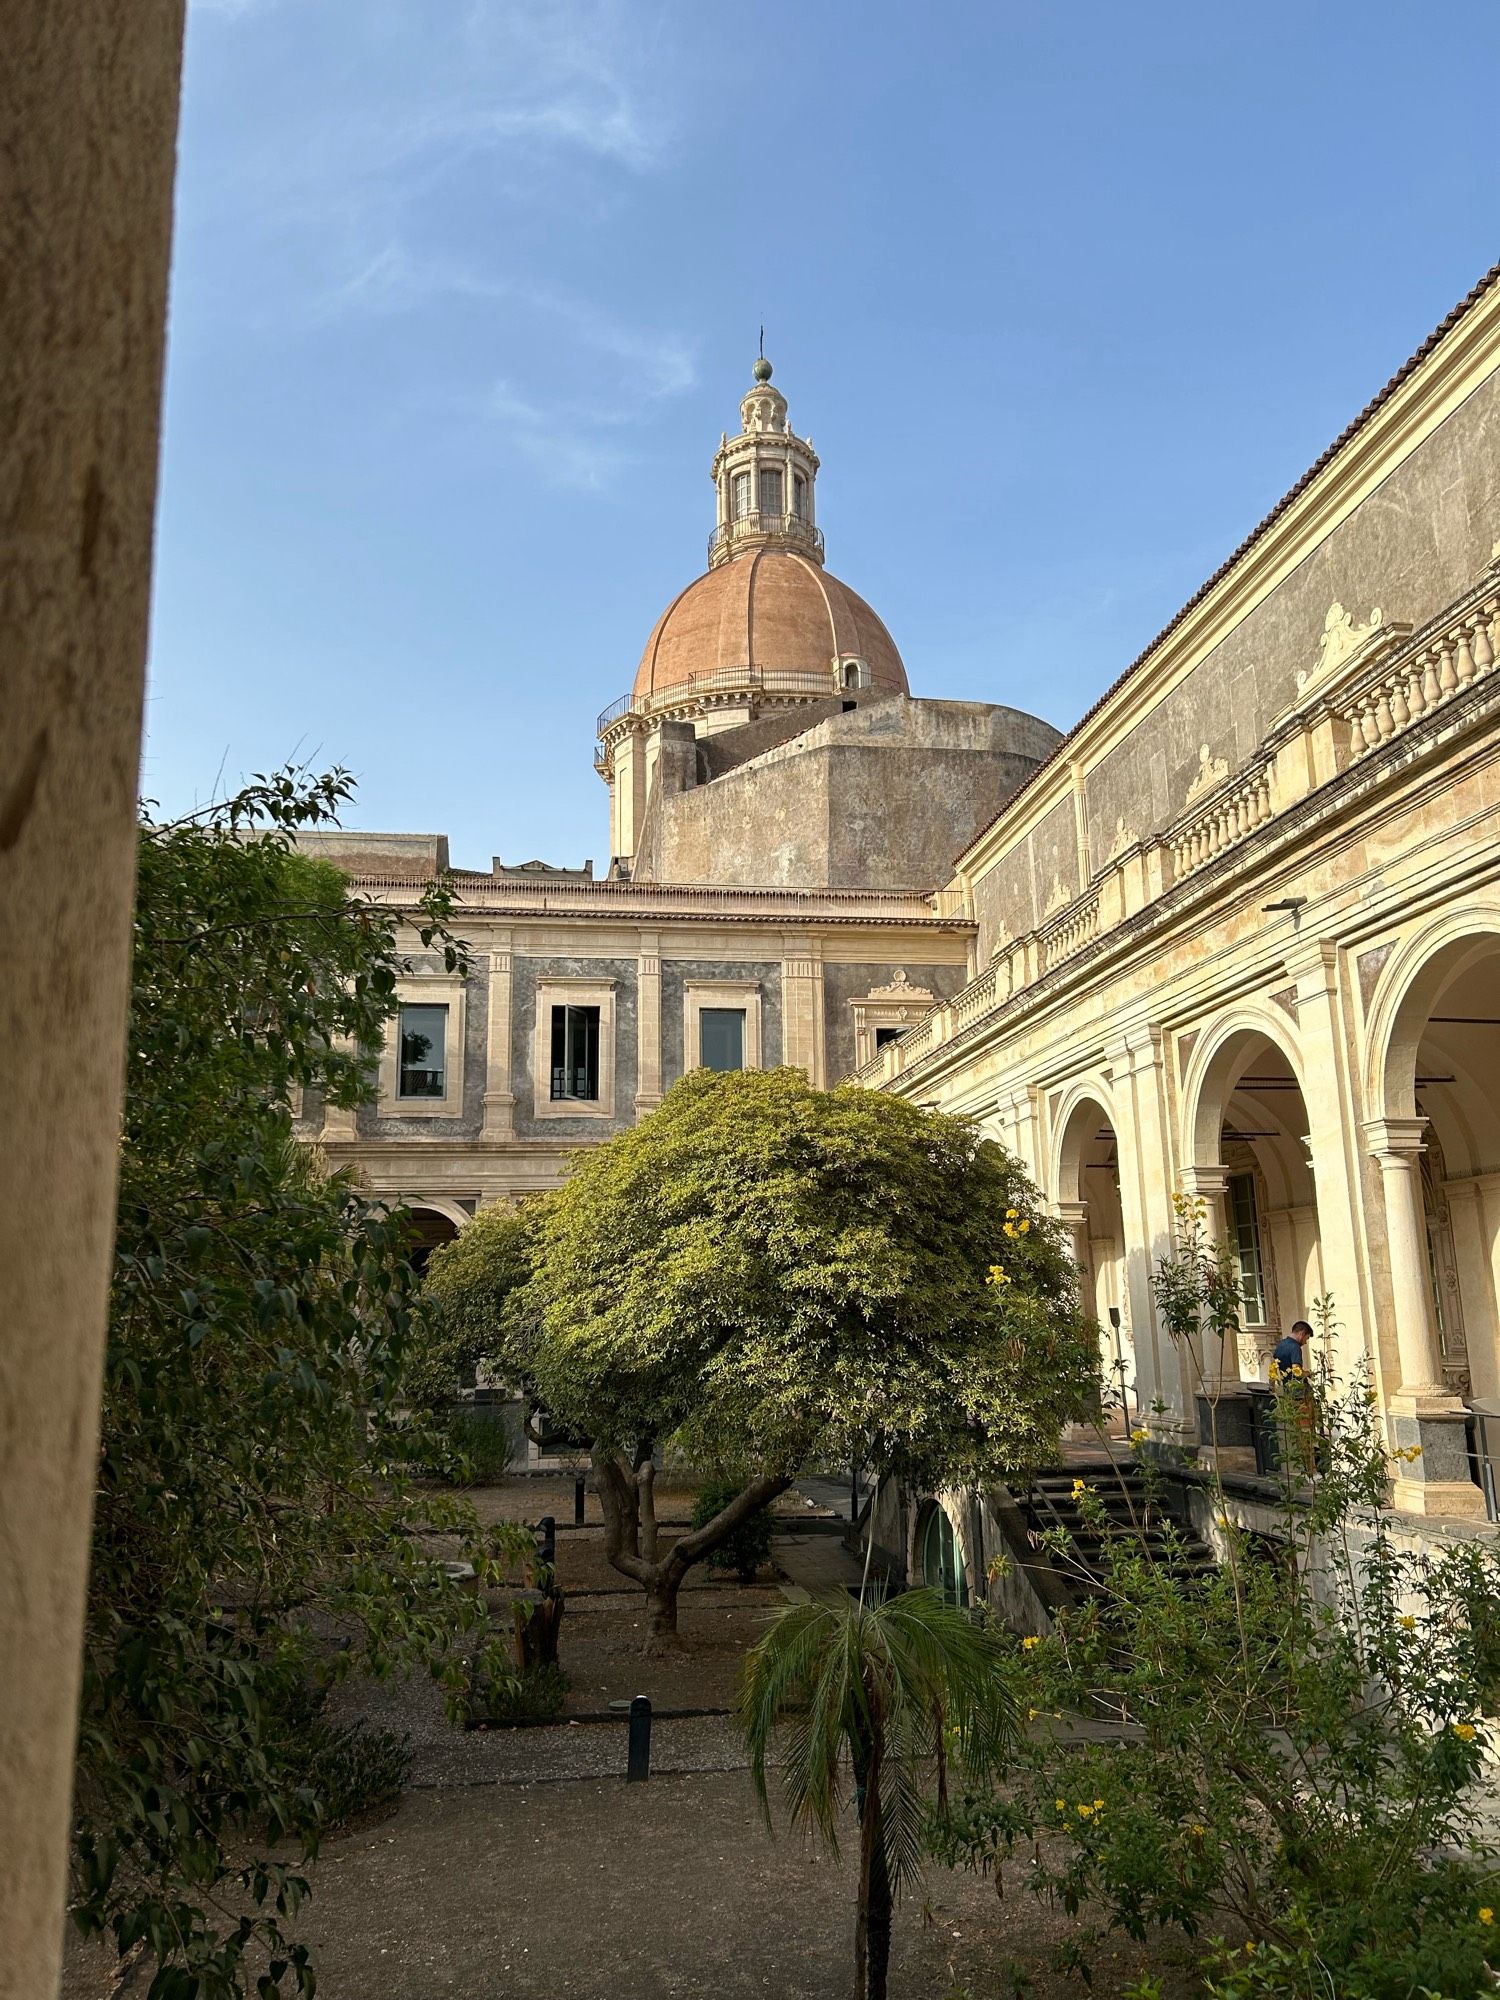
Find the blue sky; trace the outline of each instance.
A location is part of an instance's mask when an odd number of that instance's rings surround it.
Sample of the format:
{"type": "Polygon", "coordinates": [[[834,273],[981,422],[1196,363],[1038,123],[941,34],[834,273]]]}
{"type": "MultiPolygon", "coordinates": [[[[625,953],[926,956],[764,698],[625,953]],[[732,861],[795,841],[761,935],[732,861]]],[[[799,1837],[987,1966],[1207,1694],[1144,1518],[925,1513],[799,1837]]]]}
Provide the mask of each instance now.
{"type": "Polygon", "coordinates": [[[889,623],[917,694],[1006,701],[1068,726],[1500,254],[1500,156],[1489,134],[1500,25],[1494,1],[1260,0],[1252,8],[1171,0],[761,0],[749,7],[636,0],[195,0],[190,10],[144,792],[177,808],[291,757],[351,766],[361,783],[352,825],[451,834],[455,862],[607,859],[606,793],[590,766],[594,714],[627,687],[657,612],[700,569],[713,510],[708,461],[748,382],[760,321],[796,428],[816,441],[829,562],[889,623]]]}

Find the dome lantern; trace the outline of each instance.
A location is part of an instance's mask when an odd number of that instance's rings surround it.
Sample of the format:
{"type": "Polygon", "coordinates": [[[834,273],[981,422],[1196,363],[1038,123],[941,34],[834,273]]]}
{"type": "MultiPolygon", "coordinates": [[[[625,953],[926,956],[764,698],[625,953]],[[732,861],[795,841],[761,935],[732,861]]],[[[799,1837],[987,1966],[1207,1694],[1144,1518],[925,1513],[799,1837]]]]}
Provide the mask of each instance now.
{"type": "Polygon", "coordinates": [[[741,401],[741,432],[723,441],[711,467],[717,495],[717,523],[709,545],[709,563],[714,567],[748,550],[766,547],[792,548],[822,563],[824,542],[816,526],[814,488],[819,462],[809,441],[797,437],[787,422],[787,400],[772,383],[772,365],[762,353],[753,366],[753,385],[741,401]]]}

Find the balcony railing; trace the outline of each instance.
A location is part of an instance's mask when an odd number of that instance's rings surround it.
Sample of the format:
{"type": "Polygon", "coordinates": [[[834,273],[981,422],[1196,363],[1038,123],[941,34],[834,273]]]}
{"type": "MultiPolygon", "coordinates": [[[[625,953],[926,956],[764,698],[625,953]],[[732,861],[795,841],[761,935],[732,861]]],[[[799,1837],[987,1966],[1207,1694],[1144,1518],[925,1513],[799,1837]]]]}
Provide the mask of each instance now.
{"type": "Polygon", "coordinates": [[[602,738],[608,729],[628,713],[644,716],[709,696],[754,693],[817,696],[841,692],[833,666],[824,671],[762,670],[747,665],[692,675],[636,700],[630,693],[619,698],[598,716],[595,735],[602,738]]]}
{"type": "Polygon", "coordinates": [[[780,537],[801,545],[821,560],[824,552],[824,538],[821,531],[800,515],[751,511],[719,525],[708,540],[708,558],[711,565],[738,541],[774,537],[780,537]]]}

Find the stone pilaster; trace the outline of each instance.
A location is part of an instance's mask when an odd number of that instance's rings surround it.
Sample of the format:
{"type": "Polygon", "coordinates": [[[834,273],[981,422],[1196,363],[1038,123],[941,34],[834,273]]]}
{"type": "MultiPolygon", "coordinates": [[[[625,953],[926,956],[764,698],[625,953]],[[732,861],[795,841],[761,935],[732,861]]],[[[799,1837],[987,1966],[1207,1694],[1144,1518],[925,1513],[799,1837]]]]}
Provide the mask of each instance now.
{"type": "Polygon", "coordinates": [[[826,1049],[823,970],[820,939],[789,935],[785,938],[782,971],[782,1061],[801,1068],[816,1087],[823,1087],[826,1080],[826,1049]]]}
{"type": "Polygon", "coordinates": [[[504,1142],[514,1137],[514,1093],[512,1087],[513,1036],[513,961],[510,932],[496,933],[489,959],[489,980],[485,1080],[482,1135],[487,1142],[504,1142]]]}
{"type": "Polygon", "coordinates": [[[637,1087],[634,1110],[638,1120],[647,1116],[661,1103],[662,1094],[661,964],[658,932],[642,930],[638,942],[637,977],[637,1087]]]}

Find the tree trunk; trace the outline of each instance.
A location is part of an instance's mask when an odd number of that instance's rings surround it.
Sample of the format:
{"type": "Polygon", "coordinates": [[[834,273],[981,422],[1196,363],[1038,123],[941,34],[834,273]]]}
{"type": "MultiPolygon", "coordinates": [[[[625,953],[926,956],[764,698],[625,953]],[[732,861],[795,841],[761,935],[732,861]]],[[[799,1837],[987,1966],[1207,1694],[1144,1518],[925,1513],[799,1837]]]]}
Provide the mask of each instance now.
{"type": "Polygon", "coordinates": [[[649,1445],[644,1448],[644,1456],[638,1458],[635,1471],[636,1475],[640,1529],[640,1554],[645,1562],[656,1564],[659,1554],[658,1526],[654,1497],[654,1447],[649,1445]]]}
{"type": "Polygon", "coordinates": [[[682,1645],[677,1626],[678,1595],[683,1572],[670,1563],[658,1565],[659,1575],[647,1589],[649,1623],[645,1652],[674,1650],[682,1645]]]}
{"type": "Polygon", "coordinates": [[[892,1925],[892,1898],[885,1846],[881,1792],[883,1751],[877,1730],[874,1741],[856,1741],[851,1745],[860,1829],[860,1850],[855,1948],[855,2000],[886,2000],[892,1925]]]}
{"type": "Polygon", "coordinates": [[[115,1200],[128,995],[137,797],[183,11],[182,0],[6,0],[0,78],[4,198],[0,219],[0,410],[6,414],[0,473],[0,1083],[7,1138],[0,1161],[0,1840],[0,1997],[45,2000],[56,1992],[62,1946],[68,1833],[115,1200]],[[34,1059],[39,1022],[45,1024],[47,1061],[34,1059]]]}

